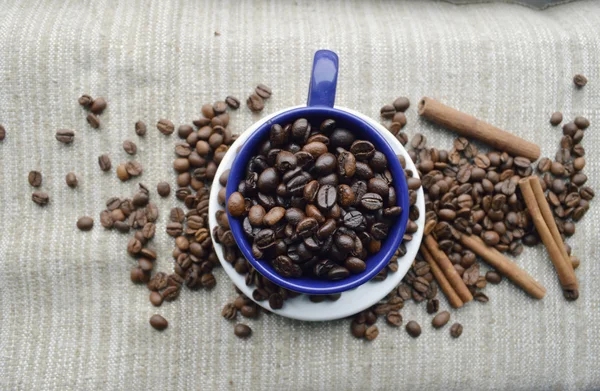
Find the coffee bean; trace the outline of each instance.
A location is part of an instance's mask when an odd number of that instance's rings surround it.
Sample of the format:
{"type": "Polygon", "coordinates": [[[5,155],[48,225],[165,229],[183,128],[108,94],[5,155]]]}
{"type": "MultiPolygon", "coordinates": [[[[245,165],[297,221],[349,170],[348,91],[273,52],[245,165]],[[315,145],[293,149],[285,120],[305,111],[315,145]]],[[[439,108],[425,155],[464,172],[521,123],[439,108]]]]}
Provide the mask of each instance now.
{"type": "Polygon", "coordinates": [[[344,267],[340,266],[333,266],[335,267],[331,268],[327,274],[327,278],[332,281],[335,281],[344,279],[348,277],[350,273],[349,274],[349,270],[344,267]]]}
{"type": "Polygon", "coordinates": [[[125,140],[123,143],[123,148],[126,153],[130,155],[132,155],[136,154],[137,150],[137,148],[136,144],[129,140],[125,140]]]}
{"type": "Polygon", "coordinates": [[[93,114],[94,113],[89,113],[86,118],[86,120],[91,127],[95,129],[99,128],[100,126],[100,120],[97,115],[93,114]]]}
{"type": "Polygon", "coordinates": [[[244,324],[236,324],[234,327],[234,334],[238,337],[244,339],[250,337],[252,333],[252,331],[250,327],[244,324]]]}
{"type": "Polygon", "coordinates": [[[374,156],[375,152],[375,148],[371,142],[364,140],[355,140],[350,147],[350,151],[357,159],[365,161],[370,159],[374,156]]]}
{"type": "Polygon", "coordinates": [[[79,229],[83,231],[88,231],[92,229],[93,227],[94,222],[93,218],[87,216],[83,216],[78,219],[77,224],[76,224],[79,229]]]}
{"type": "Polygon", "coordinates": [[[409,321],[406,325],[405,327],[407,332],[411,337],[416,338],[420,336],[421,332],[421,328],[419,324],[417,322],[413,321],[409,321]]]}
{"type": "Polygon", "coordinates": [[[164,119],[160,119],[157,123],[157,129],[164,135],[171,135],[174,131],[175,130],[174,125],[170,120],[164,119]]]}
{"type": "Polygon", "coordinates": [[[273,226],[280,222],[284,217],[286,212],[285,208],[279,207],[274,207],[267,213],[265,215],[263,219],[263,223],[268,226],[273,226]]]}
{"type": "Polygon", "coordinates": [[[417,149],[422,149],[426,147],[426,144],[427,140],[425,136],[417,132],[411,141],[411,144],[412,148],[417,149]]]}
{"type": "Polygon", "coordinates": [[[32,195],[32,201],[37,204],[41,206],[47,205],[49,201],[49,197],[47,193],[41,192],[34,192],[32,195]]]}
{"type": "Polygon", "coordinates": [[[246,102],[247,105],[249,109],[253,112],[259,112],[263,110],[264,108],[264,100],[258,94],[254,93],[249,96],[246,102]]]}
{"type": "Polygon", "coordinates": [[[392,105],[386,104],[388,105],[384,105],[380,110],[380,113],[382,118],[391,119],[394,115],[396,112],[396,110],[394,106],[392,105]]]}
{"type": "Polygon", "coordinates": [[[497,232],[493,231],[485,231],[482,236],[483,241],[489,246],[494,246],[499,243],[500,239],[500,237],[497,232]]]}
{"type": "Polygon", "coordinates": [[[151,316],[150,321],[149,321],[151,326],[155,329],[161,331],[167,328],[168,326],[168,322],[165,318],[160,315],[156,314],[155,314],[151,316]]]}
{"type": "Polygon", "coordinates": [[[362,272],[366,270],[366,263],[362,260],[358,258],[354,257],[347,257],[344,263],[344,266],[353,274],[357,274],[362,272]]]}
{"type": "Polygon", "coordinates": [[[239,217],[245,214],[246,209],[245,208],[245,200],[242,194],[238,192],[235,192],[231,194],[227,203],[227,207],[230,214],[234,217],[239,217]]]}
{"type": "Polygon", "coordinates": [[[161,294],[155,291],[152,291],[149,296],[149,300],[153,306],[159,307],[162,303],[163,302],[163,298],[161,294]]]}
{"type": "Polygon", "coordinates": [[[459,323],[454,323],[450,328],[450,335],[454,338],[459,338],[461,335],[463,330],[463,326],[459,323]]]}
{"type": "Polygon", "coordinates": [[[321,176],[326,176],[335,171],[337,167],[337,159],[333,154],[329,153],[324,153],[317,158],[314,165],[314,169],[317,174],[321,176]]]}
{"type": "Polygon", "coordinates": [[[107,105],[107,103],[105,99],[101,97],[94,99],[90,107],[90,111],[95,114],[102,114],[102,112],[106,109],[107,105]]]}
{"type": "Polygon", "coordinates": [[[57,131],[55,136],[58,141],[63,143],[65,144],[69,144],[73,142],[74,141],[75,133],[71,130],[62,129],[57,131]]]}
{"type": "Polygon", "coordinates": [[[375,193],[365,193],[360,200],[361,206],[367,210],[372,211],[374,211],[383,207],[383,201],[381,196],[375,193]]]}
{"type": "Polygon", "coordinates": [[[277,272],[279,274],[284,277],[300,277],[302,274],[302,269],[297,265],[293,263],[291,259],[288,256],[282,255],[275,258],[272,263],[274,268],[277,272]]]}
{"type": "Polygon", "coordinates": [[[351,332],[354,337],[359,338],[363,338],[366,332],[367,327],[364,321],[360,323],[356,321],[358,320],[354,319],[351,324],[351,332]]]}
{"type": "Polygon", "coordinates": [[[580,190],[580,196],[583,200],[587,200],[588,201],[593,199],[595,195],[595,194],[594,190],[590,187],[586,186],[587,187],[582,187],[580,190]]]}
{"type": "Polygon", "coordinates": [[[556,126],[560,124],[562,122],[563,118],[563,116],[561,112],[555,112],[551,115],[550,120],[550,122],[552,126],[556,126]]]}
{"type": "Polygon", "coordinates": [[[137,176],[141,175],[143,171],[143,167],[142,166],[139,162],[135,161],[129,161],[125,164],[125,168],[128,174],[132,176],[137,176]]]}
{"type": "Polygon", "coordinates": [[[444,311],[439,313],[432,319],[432,326],[437,329],[442,327],[447,324],[450,319],[450,314],[448,311],[444,311]]]}
{"type": "Polygon", "coordinates": [[[93,101],[93,99],[90,95],[84,94],[78,99],[78,103],[85,108],[89,108],[93,101]]]}
{"type": "Polygon", "coordinates": [[[0,141],[3,141],[6,137],[6,131],[5,127],[0,124],[0,141]]]}
{"type": "Polygon", "coordinates": [[[236,110],[240,107],[240,100],[233,96],[227,96],[225,100],[225,102],[231,109],[236,110]]]}
{"type": "Polygon", "coordinates": [[[340,176],[347,177],[351,177],[355,174],[356,170],[356,159],[354,155],[350,152],[344,150],[339,153],[337,160],[338,160],[338,172],[340,176]]]}
{"type": "Polygon", "coordinates": [[[103,154],[98,157],[98,163],[102,171],[106,171],[105,172],[110,170],[112,166],[111,161],[108,155],[107,154],[103,154]]]}
{"type": "Polygon", "coordinates": [[[261,83],[255,89],[255,93],[261,97],[261,98],[266,99],[270,98],[272,94],[272,89],[267,86],[261,83]]]}
{"type": "Polygon", "coordinates": [[[159,182],[157,185],[157,192],[161,197],[165,197],[169,196],[171,189],[169,183],[165,182],[159,182]]]}
{"type": "Polygon", "coordinates": [[[573,78],[573,81],[576,86],[576,87],[580,88],[584,87],[587,83],[588,81],[586,77],[584,75],[580,74],[576,74],[573,78]]]}
{"type": "Polygon", "coordinates": [[[336,204],[337,200],[337,192],[335,187],[330,185],[326,185],[320,187],[317,194],[317,204],[321,210],[329,210],[336,204]]]}
{"type": "Polygon", "coordinates": [[[577,116],[574,120],[575,125],[579,128],[579,129],[584,130],[588,128],[590,124],[589,120],[586,118],[581,116],[577,116]]]}
{"type": "Polygon", "coordinates": [[[563,125],[563,134],[567,136],[571,136],[572,137],[578,129],[578,127],[572,122],[566,123],[568,124],[563,125]]]}
{"type": "Polygon", "coordinates": [[[135,124],[135,133],[139,136],[145,136],[146,132],[147,132],[147,128],[146,124],[142,121],[137,121],[135,124]]]}
{"type": "Polygon", "coordinates": [[[337,128],[332,133],[330,137],[330,144],[332,148],[336,148],[340,147],[343,148],[349,148],[351,144],[355,141],[355,137],[353,133],[345,129],[337,128]]]}
{"type": "Polygon", "coordinates": [[[272,293],[269,297],[269,303],[270,307],[274,310],[283,308],[284,300],[281,294],[277,293],[272,293]]]}
{"type": "Polygon", "coordinates": [[[365,332],[365,339],[369,341],[376,339],[379,334],[379,331],[376,325],[372,325],[368,327],[365,332]]]}
{"type": "Polygon", "coordinates": [[[30,171],[28,175],[28,180],[30,185],[34,187],[40,187],[42,183],[42,174],[38,171],[30,171]]]}
{"type": "Polygon", "coordinates": [[[393,105],[396,111],[402,112],[406,111],[409,107],[410,106],[410,102],[408,98],[406,97],[399,97],[394,100],[393,105]]]}

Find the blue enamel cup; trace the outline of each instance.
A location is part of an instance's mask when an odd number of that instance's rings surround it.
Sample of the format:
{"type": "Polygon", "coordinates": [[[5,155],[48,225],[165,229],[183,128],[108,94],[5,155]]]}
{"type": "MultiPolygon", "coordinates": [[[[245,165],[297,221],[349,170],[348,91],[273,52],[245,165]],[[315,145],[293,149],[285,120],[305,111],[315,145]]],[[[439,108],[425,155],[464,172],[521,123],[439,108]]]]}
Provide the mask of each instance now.
{"type": "Polygon", "coordinates": [[[312,277],[290,278],[283,277],[277,273],[268,261],[256,259],[252,254],[251,243],[244,234],[241,219],[235,218],[228,214],[230,226],[236,242],[244,255],[256,270],[277,285],[297,292],[314,295],[339,293],[359,286],[373,278],[386,266],[401,242],[407,225],[409,210],[408,189],[404,173],[396,154],[377,129],[350,112],[334,107],[338,70],[338,57],[333,51],[321,50],[315,53],[306,107],[293,108],[282,112],[259,125],[254,132],[240,148],[231,169],[226,188],[226,199],[237,190],[239,182],[245,178],[246,165],[255,154],[262,142],[268,139],[270,129],[273,124],[288,124],[299,118],[306,118],[316,129],[322,121],[329,118],[335,119],[337,126],[353,131],[357,138],[368,140],[380,151],[385,154],[388,162],[388,170],[392,173],[394,186],[397,194],[397,204],[402,207],[402,213],[393,224],[378,253],[369,256],[366,260],[366,270],[359,274],[354,274],[343,280],[331,281],[312,277]]]}

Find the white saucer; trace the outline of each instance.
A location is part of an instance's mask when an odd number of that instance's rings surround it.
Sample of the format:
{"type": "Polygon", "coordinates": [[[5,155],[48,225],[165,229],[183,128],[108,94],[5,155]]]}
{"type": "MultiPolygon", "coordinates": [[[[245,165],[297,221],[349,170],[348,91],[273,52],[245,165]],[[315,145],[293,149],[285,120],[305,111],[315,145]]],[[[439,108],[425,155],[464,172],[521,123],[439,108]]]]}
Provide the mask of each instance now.
{"type": "MultiPolygon", "coordinates": [[[[420,188],[417,193],[417,205],[421,213],[417,221],[418,229],[413,235],[413,239],[406,244],[407,252],[405,256],[398,259],[398,270],[394,273],[390,272],[384,281],[370,281],[352,290],[343,292],[339,300],[314,303],[309,300],[308,296],[302,295],[296,298],[286,300],[282,309],[274,310],[270,308],[268,301],[255,302],[259,305],[276,314],[290,318],[307,321],[322,321],[333,320],[348,317],[374,305],[383,298],[398,285],[410,267],[418,251],[422,239],[425,216],[424,193],[420,188]]],[[[380,124],[368,117],[351,109],[336,107],[363,119],[380,132],[395,152],[404,156],[406,161],[406,168],[411,170],[417,176],[416,167],[399,141],[386,129],[380,124]]],[[[262,119],[243,132],[231,147],[220,164],[215,176],[217,180],[225,170],[230,169],[236,156],[238,147],[243,144],[250,134],[265,122],[277,115],[292,108],[287,108],[262,119]]],[[[237,287],[252,300],[252,288],[246,286],[244,276],[236,272],[232,265],[224,260],[222,246],[213,240],[216,253],[224,269],[237,287]]],[[[216,179],[212,186],[209,203],[209,223],[211,235],[216,224],[215,212],[219,209],[223,209],[218,203],[218,192],[222,187],[216,179]]]]}

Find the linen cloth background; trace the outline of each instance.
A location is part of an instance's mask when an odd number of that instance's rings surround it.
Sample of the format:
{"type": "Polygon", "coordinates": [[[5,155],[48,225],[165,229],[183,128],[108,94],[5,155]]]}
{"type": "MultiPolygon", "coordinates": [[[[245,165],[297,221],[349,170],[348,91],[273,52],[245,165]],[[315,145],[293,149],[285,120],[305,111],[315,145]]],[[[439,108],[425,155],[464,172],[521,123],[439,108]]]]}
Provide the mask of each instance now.
{"type": "MultiPolygon", "coordinates": [[[[341,66],[336,103],[378,118],[380,106],[403,94],[414,102],[408,112],[407,134],[424,133],[432,145],[449,149],[454,135],[418,119],[415,101],[428,95],[541,144],[543,156],[554,156],[562,131],[547,124],[552,111],[561,110],[567,120],[582,114],[593,122],[583,142],[586,149],[588,183],[598,190],[600,175],[600,82],[600,2],[577,2],[540,11],[509,4],[454,5],[446,3],[378,1],[368,2],[129,1],[4,1],[0,6],[0,120],[9,134],[0,145],[0,390],[182,389],[225,390],[283,389],[300,390],[425,388],[430,389],[600,389],[600,302],[598,252],[600,209],[597,199],[569,242],[582,261],[577,273],[581,283],[580,299],[572,304],[563,300],[555,272],[543,248],[529,249],[515,259],[549,290],[544,300],[534,301],[507,281],[484,290],[491,298],[489,304],[471,303],[451,316],[465,326],[461,339],[451,340],[448,329],[433,331],[423,305],[408,304],[402,311],[405,322],[414,318],[423,326],[423,335],[417,340],[379,320],[380,336],[370,343],[352,338],[347,320],[311,324],[268,315],[248,322],[254,330],[252,338],[242,342],[233,335],[232,324],[219,316],[223,304],[236,296],[223,270],[217,270],[218,285],[213,291],[183,292],[177,301],[153,309],[148,300],[148,290],[128,281],[133,260],[124,251],[130,236],[104,230],[97,219],[109,196],[131,196],[141,181],[154,189],[157,182],[166,179],[175,188],[175,175],[171,167],[176,136],[164,137],[153,126],[159,118],[169,118],[177,125],[199,117],[201,104],[233,94],[244,101],[257,83],[264,82],[275,91],[262,115],[305,101],[313,52],[324,47],[338,52],[341,66]],[[129,159],[120,144],[130,138],[139,145],[138,159],[146,168],[141,179],[122,183],[115,177],[114,166],[129,159]],[[99,130],[90,129],[76,99],[83,93],[106,97],[109,103],[99,130]],[[43,190],[51,195],[51,203],[43,209],[31,202],[27,174],[33,168],[44,172],[43,190]],[[168,330],[159,334],[147,324],[152,313],[161,313],[171,322],[168,330]],[[76,129],[75,144],[66,147],[53,138],[58,128],[76,129]],[[93,215],[97,226],[89,233],[74,229],[80,215],[93,215]],[[111,173],[100,172],[96,156],[108,152],[114,164],[111,173]],[[575,72],[587,75],[590,81],[583,90],[575,90],[571,80],[575,72]],[[150,126],[146,138],[136,137],[132,124],[141,118],[150,126]],[[76,172],[81,182],[76,190],[67,187],[63,179],[68,171],[76,172]]],[[[161,213],[153,245],[159,254],[158,270],[170,271],[173,240],[164,233],[169,208],[180,204],[175,198],[161,199],[152,192],[161,213]]],[[[260,117],[243,108],[232,114],[232,127],[238,133],[260,117]]]]}

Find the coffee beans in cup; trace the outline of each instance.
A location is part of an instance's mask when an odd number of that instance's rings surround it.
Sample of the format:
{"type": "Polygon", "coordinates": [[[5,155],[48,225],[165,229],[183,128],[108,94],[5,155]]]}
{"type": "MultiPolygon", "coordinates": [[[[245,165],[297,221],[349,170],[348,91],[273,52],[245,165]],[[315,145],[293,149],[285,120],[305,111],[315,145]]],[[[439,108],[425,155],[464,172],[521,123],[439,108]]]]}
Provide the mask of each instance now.
{"type": "Polygon", "coordinates": [[[312,276],[332,280],[339,280],[364,271],[368,255],[377,253],[387,236],[393,222],[403,211],[398,205],[392,176],[387,167],[387,159],[370,141],[356,138],[352,131],[336,126],[334,119],[325,120],[318,128],[314,128],[307,119],[301,118],[292,123],[272,125],[268,137],[259,148],[259,153],[251,158],[246,167],[246,176],[238,185],[238,191],[230,195],[227,206],[231,216],[241,219],[245,236],[251,242],[254,256],[271,264],[277,273],[284,277],[312,276]]]}

